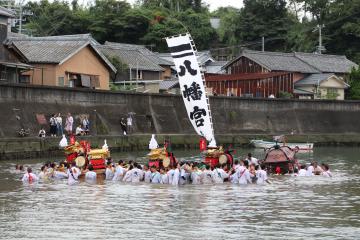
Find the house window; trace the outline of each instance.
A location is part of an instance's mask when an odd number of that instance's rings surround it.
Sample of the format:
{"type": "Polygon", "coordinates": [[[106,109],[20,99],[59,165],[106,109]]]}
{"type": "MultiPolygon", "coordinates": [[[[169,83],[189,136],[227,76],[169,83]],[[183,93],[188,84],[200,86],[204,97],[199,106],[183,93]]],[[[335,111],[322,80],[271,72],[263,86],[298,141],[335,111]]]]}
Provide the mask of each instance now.
{"type": "Polygon", "coordinates": [[[30,83],[30,75],[20,75],[19,78],[19,83],[26,83],[24,84],[30,83]]]}
{"type": "Polygon", "coordinates": [[[326,98],[329,99],[335,99],[339,96],[338,91],[336,88],[328,88],[327,91],[326,98]]]}
{"type": "Polygon", "coordinates": [[[58,77],[58,86],[64,86],[64,77],[58,77]]]}

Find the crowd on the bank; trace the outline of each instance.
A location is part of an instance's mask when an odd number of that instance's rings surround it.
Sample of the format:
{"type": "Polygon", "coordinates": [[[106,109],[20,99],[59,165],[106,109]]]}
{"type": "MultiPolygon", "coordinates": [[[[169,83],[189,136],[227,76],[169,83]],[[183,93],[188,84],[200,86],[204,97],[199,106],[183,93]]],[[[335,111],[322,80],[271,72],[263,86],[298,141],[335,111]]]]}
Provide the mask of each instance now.
{"type": "MultiPolygon", "coordinates": [[[[76,136],[80,136],[89,135],[90,131],[90,122],[89,117],[85,116],[80,120],[78,125],[74,128],[74,119],[70,112],[68,113],[65,120],[65,124],[63,124],[63,119],[60,112],[57,114],[52,114],[49,120],[49,125],[50,127],[49,134],[51,137],[62,136],[65,132],[68,136],[75,134],[76,136]]],[[[120,126],[124,135],[126,135],[132,132],[133,120],[132,116],[130,115],[126,118],[121,118],[120,122],[120,126]]],[[[47,133],[44,126],[39,130],[38,137],[46,137],[47,133]]]]}
{"type": "MultiPolygon", "coordinates": [[[[270,183],[265,165],[261,164],[259,166],[257,159],[252,157],[249,153],[249,157],[239,161],[237,159],[231,167],[226,164],[211,167],[202,163],[192,162],[186,162],[178,163],[172,167],[166,168],[162,167],[158,168],[155,166],[142,165],[133,161],[125,163],[122,159],[115,165],[110,158],[108,160],[105,172],[105,180],[108,181],[132,183],[142,182],[156,184],[184,185],[187,184],[220,184],[226,182],[230,182],[234,184],[263,184],[270,183]]],[[[22,179],[23,183],[30,183],[40,181],[44,182],[54,180],[67,179],[70,185],[77,183],[82,173],[87,182],[96,182],[97,175],[92,165],[88,165],[85,169],[80,169],[76,166],[75,161],[70,164],[63,162],[58,164],[52,163],[47,163],[41,167],[41,172],[37,175],[33,173],[31,168],[28,168],[22,179]]],[[[304,164],[299,169],[295,169],[291,176],[305,176],[322,175],[328,177],[332,176],[328,165],[323,163],[320,167],[315,161],[306,168],[304,164]]],[[[22,166],[16,166],[17,171],[23,171],[22,166]]]]}
{"type": "MultiPolygon", "coordinates": [[[[49,120],[49,125],[50,127],[49,134],[51,137],[62,136],[66,131],[67,135],[71,135],[75,133],[75,135],[79,136],[88,135],[90,131],[90,122],[87,116],[84,116],[80,121],[76,128],[74,130],[74,119],[70,112],[68,113],[65,120],[65,124],[63,126],[63,119],[60,112],[57,114],[52,114],[49,120]]],[[[42,127],[39,131],[38,136],[41,137],[46,137],[46,131],[44,127],[42,127]]]]}

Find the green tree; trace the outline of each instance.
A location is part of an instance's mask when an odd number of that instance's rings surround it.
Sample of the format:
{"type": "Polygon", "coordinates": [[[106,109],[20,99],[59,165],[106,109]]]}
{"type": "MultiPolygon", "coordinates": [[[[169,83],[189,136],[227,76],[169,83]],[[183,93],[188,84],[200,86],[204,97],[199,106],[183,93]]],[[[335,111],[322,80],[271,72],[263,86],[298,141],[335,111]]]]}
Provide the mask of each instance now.
{"type": "Polygon", "coordinates": [[[360,100],[360,67],[357,68],[353,68],[349,76],[348,77],[348,82],[350,86],[350,87],[348,90],[347,98],[353,100],[360,100]]]}

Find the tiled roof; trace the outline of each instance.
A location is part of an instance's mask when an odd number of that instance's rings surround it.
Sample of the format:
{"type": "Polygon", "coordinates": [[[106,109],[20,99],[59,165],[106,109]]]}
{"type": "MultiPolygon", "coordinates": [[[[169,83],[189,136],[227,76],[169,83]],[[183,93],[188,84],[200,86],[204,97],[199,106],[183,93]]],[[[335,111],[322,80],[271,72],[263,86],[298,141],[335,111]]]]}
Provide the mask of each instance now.
{"type": "MultiPolygon", "coordinates": [[[[205,66],[205,65],[215,61],[212,57],[209,51],[200,51],[202,52],[198,52],[197,59],[199,63],[201,66],[205,66]]],[[[168,61],[172,62],[172,65],[174,65],[173,60],[170,53],[157,53],[157,56],[168,61]]]]}
{"type": "Polygon", "coordinates": [[[216,62],[211,62],[206,65],[206,73],[225,73],[225,72],[222,67],[227,64],[227,61],[214,61],[216,62]]]}
{"type": "Polygon", "coordinates": [[[6,8],[0,6],[0,16],[5,16],[11,18],[15,17],[14,12],[6,8]]]}
{"type": "Polygon", "coordinates": [[[159,88],[161,90],[168,90],[175,87],[179,86],[179,81],[177,80],[165,80],[161,82],[160,81],[159,88]]]}
{"type": "Polygon", "coordinates": [[[308,64],[314,67],[320,71],[322,72],[333,73],[345,73],[350,72],[353,67],[357,67],[357,65],[351,61],[346,58],[345,56],[337,55],[318,54],[306,53],[295,53],[295,56],[303,61],[308,64]]]}
{"type": "Polygon", "coordinates": [[[153,71],[164,71],[164,69],[154,62],[149,58],[141,53],[141,51],[132,49],[119,48],[115,46],[109,45],[99,45],[101,46],[97,46],[104,55],[111,57],[115,56],[119,58],[121,62],[122,62],[129,66],[129,68],[142,70],[153,71]]]}
{"type": "Polygon", "coordinates": [[[174,63],[165,59],[161,58],[155,53],[146,48],[145,46],[141,45],[129,44],[121,43],[109,42],[105,42],[104,46],[110,46],[126,50],[136,50],[140,52],[154,63],[158,64],[159,65],[171,66],[175,64],[174,63]]]}
{"type": "Polygon", "coordinates": [[[241,57],[246,57],[252,60],[266,68],[272,71],[286,71],[290,72],[311,73],[325,73],[329,72],[342,73],[346,73],[350,71],[352,67],[357,66],[357,65],[349,60],[344,56],[328,55],[324,54],[304,53],[292,53],[270,52],[265,52],[248,50],[244,50],[242,54],[223,67],[225,68],[229,66],[236,61],[241,57]]]}
{"type": "Polygon", "coordinates": [[[108,60],[96,47],[96,41],[92,38],[90,34],[81,34],[79,35],[67,35],[61,36],[39,37],[31,37],[23,36],[9,37],[6,44],[11,47],[13,46],[26,58],[29,63],[47,63],[60,64],[79,51],[86,46],[90,46],[112,71],[116,72],[115,68],[108,60]]]}
{"type": "Polygon", "coordinates": [[[333,76],[335,76],[334,73],[328,73],[324,74],[312,74],[300,80],[295,83],[295,86],[316,85],[320,84],[323,81],[328,79],[333,76]]]}

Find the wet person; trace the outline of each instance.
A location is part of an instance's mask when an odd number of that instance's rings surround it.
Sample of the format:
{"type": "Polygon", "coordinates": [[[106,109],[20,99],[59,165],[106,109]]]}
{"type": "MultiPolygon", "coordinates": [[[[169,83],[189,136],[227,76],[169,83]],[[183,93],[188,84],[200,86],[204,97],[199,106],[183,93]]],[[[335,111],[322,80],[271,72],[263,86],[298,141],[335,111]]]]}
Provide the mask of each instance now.
{"type": "Polygon", "coordinates": [[[315,161],[313,165],[314,168],[313,173],[314,171],[314,175],[321,175],[323,171],[323,169],[319,166],[317,162],[315,161]]]}
{"type": "Polygon", "coordinates": [[[114,177],[115,170],[113,166],[111,161],[108,161],[107,164],[105,172],[105,180],[112,180],[114,177]]]}
{"type": "Polygon", "coordinates": [[[239,171],[240,165],[235,169],[236,168],[231,169],[229,179],[230,182],[234,184],[238,184],[239,182],[239,171]]]}
{"type": "Polygon", "coordinates": [[[170,184],[175,185],[179,185],[180,179],[180,173],[181,167],[179,163],[178,163],[175,169],[174,168],[174,173],[172,179],[172,183],[170,184]]]}
{"type": "Polygon", "coordinates": [[[204,184],[212,184],[214,182],[213,179],[213,171],[212,173],[211,169],[209,165],[206,165],[204,170],[201,175],[201,183],[204,184]]]}
{"type": "Polygon", "coordinates": [[[179,183],[180,185],[184,185],[190,183],[190,175],[187,171],[187,170],[189,167],[190,166],[186,163],[182,163],[184,164],[181,164],[180,175],[179,183]]]}
{"type": "Polygon", "coordinates": [[[249,169],[250,176],[251,182],[251,183],[256,184],[257,180],[256,169],[255,164],[251,163],[249,169]]]}
{"type": "Polygon", "coordinates": [[[85,174],[85,181],[89,183],[96,183],[97,175],[95,171],[94,170],[93,166],[90,163],[88,166],[88,170],[85,174]]]}
{"type": "Polygon", "coordinates": [[[248,155],[246,159],[249,165],[252,164],[256,165],[254,166],[258,165],[258,159],[251,156],[253,155],[250,153],[248,153],[248,155]]]}
{"type": "Polygon", "coordinates": [[[237,160],[235,160],[233,167],[234,170],[237,170],[240,166],[239,161],[237,160]]]}
{"type": "Polygon", "coordinates": [[[314,163],[313,161],[307,168],[307,175],[305,176],[313,176],[314,174],[314,165],[313,167],[314,163]]]}
{"type": "Polygon", "coordinates": [[[132,182],[132,174],[134,166],[131,164],[125,174],[122,180],[124,182],[132,182]]]}
{"type": "Polygon", "coordinates": [[[160,168],[161,182],[161,184],[169,184],[169,177],[164,168],[160,168]]]}
{"type": "Polygon", "coordinates": [[[63,163],[60,163],[59,166],[55,166],[57,165],[54,163],[50,166],[52,166],[52,173],[49,173],[57,180],[64,179],[68,179],[68,175],[65,171],[65,168],[63,163]]]}
{"type": "Polygon", "coordinates": [[[151,179],[151,172],[148,165],[144,165],[143,169],[144,173],[144,182],[146,183],[150,183],[151,179]]]}
{"type": "Polygon", "coordinates": [[[46,165],[43,165],[41,168],[41,170],[38,176],[39,180],[43,181],[48,179],[47,173],[47,169],[46,165]]]}
{"type": "Polygon", "coordinates": [[[123,178],[125,174],[124,162],[123,160],[119,160],[118,165],[115,170],[114,176],[112,180],[115,181],[122,181],[123,178]]]}
{"type": "Polygon", "coordinates": [[[141,168],[141,166],[139,166],[139,164],[135,162],[134,165],[134,167],[131,174],[131,182],[134,183],[139,183],[141,180],[143,176],[143,172],[141,168]]]}
{"type": "Polygon", "coordinates": [[[220,167],[219,164],[213,171],[213,182],[217,184],[223,183],[226,178],[229,178],[229,174],[227,173],[226,172],[224,169],[225,166],[220,167]]]}
{"type": "Polygon", "coordinates": [[[248,163],[246,160],[244,163],[244,166],[241,166],[238,171],[239,171],[239,184],[244,185],[251,183],[250,173],[247,167],[248,167],[248,163]]]}
{"type": "Polygon", "coordinates": [[[152,166],[150,170],[151,170],[151,178],[150,182],[153,184],[160,184],[161,182],[161,176],[159,172],[157,170],[155,166],[152,166]]]}
{"type": "Polygon", "coordinates": [[[192,184],[196,185],[201,184],[201,176],[202,172],[199,170],[198,166],[194,166],[191,172],[191,180],[192,184]]]}
{"type": "Polygon", "coordinates": [[[326,177],[332,177],[332,174],[328,165],[327,164],[323,164],[323,170],[322,175],[326,177]]]}
{"type": "Polygon", "coordinates": [[[172,184],[175,171],[176,166],[175,168],[174,164],[172,167],[171,165],[171,168],[167,173],[169,181],[169,184],[172,184]]]}
{"type": "Polygon", "coordinates": [[[80,168],[79,170],[76,166],[76,164],[74,160],[71,164],[68,164],[67,177],[68,175],[68,184],[71,185],[79,183],[79,179],[80,173],[81,175],[80,168]]]}
{"type": "Polygon", "coordinates": [[[260,169],[259,165],[255,167],[256,173],[256,178],[257,176],[256,183],[257,184],[261,185],[266,183],[270,183],[269,179],[268,181],[267,172],[263,169],[266,169],[266,167],[263,163],[263,166],[262,164],[260,169]]]}
{"type": "Polygon", "coordinates": [[[34,174],[33,175],[32,170],[29,166],[27,169],[27,171],[23,176],[22,178],[22,182],[27,184],[31,184],[37,181],[38,181],[38,177],[34,174]]]}
{"type": "Polygon", "coordinates": [[[298,173],[299,178],[300,177],[307,176],[307,170],[305,168],[307,167],[305,165],[301,165],[300,168],[299,172],[298,173]]]}

